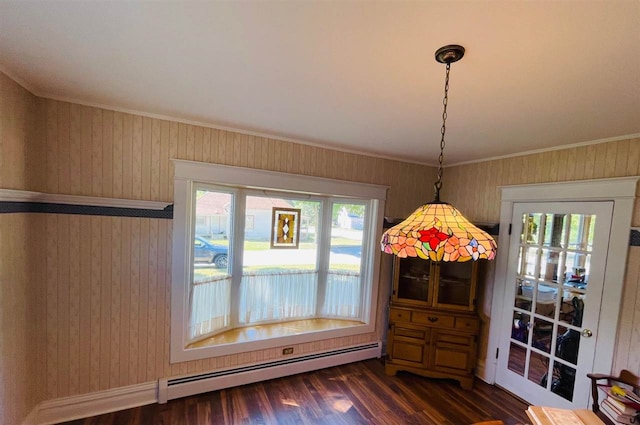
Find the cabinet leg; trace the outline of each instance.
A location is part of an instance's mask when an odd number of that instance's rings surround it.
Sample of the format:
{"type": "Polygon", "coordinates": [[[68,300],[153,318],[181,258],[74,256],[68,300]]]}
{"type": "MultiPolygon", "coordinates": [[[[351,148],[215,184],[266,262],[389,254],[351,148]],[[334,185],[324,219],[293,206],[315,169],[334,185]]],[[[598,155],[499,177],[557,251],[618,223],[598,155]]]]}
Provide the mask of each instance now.
{"type": "Polygon", "coordinates": [[[466,390],[472,390],[473,388],[473,378],[469,379],[460,379],[459,381],[461,388],[465,389],[466,390]]]}
{"type": "Polygon", "coordinates": [[[388,365],[385,365],[385,374],[388,376],[395,376],[397,373],[397,369],[388,365]]]}

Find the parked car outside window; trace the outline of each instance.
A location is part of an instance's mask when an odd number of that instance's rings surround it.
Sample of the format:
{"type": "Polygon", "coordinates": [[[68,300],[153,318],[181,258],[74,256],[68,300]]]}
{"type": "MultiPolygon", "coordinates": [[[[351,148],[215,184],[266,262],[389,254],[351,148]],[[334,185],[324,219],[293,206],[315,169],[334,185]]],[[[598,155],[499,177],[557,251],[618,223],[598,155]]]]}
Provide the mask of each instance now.
{"type": "Polygon", "coordinates": [[[227,268],[228,264],[228,246],[213,244],[204,238],[197,236],[194,239],[194,262],[206,262],[214,264],[217,268],[227,268]]]}

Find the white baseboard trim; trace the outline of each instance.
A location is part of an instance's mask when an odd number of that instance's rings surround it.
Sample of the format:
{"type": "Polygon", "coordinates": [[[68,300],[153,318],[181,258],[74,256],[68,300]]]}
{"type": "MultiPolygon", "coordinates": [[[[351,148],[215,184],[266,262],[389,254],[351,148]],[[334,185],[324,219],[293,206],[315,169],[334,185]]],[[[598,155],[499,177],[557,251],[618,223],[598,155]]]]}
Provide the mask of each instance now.
{"type": "Polygon", "coordinates": [[[28,415],[21,423],[21,425],[36,425],[38,424],[37,419],[37,417],[39,406],[40,405],[36,405],[28,415]]]}
{"type": "Polygon", "coordinates": [[[216,390],[268,380],[296,374],[340,365],[373,358],[379,358],[381,354],[381,341],[315,353],[253,365],[249,365],[192,376],[179,377],[159,380],[158,399],[160,403],[173,399],[216,390]]]}
{"type": "Polygon", "coordinates": [[[96,392],[44,401],[37,405],[20,425],[50,425],[146,405],[158,402],[165,403],[171,399],[267,380],[349,363],[381,356],[381,341],[371,343],[304,355],[284,360],[251,365],[213,372],[215,377],[205,377],[205,375],[166,379],[96,392]]]}
{"type": "Polygon", "coordinates": [[[157,402],[157,381],[144,383],[75,396],[54,399],[45,401],[36,406],[23,422],[22,425],[50,425],[112,412],[145,405],[157,402]]]}
{"type": "Polygon", "coordinates": [[[377,342],[306,355],[291,359],[244,367],[252,370],[241,371],[242,368],[238,368],[214,372],[221,375],[214,377],[187,377],[166,379],[96,392],[44,401],[37,405],[24,420],[21,425],[50,425],[146,405],[158,402],[165,403],[170,399],[262,381],[367,359],[381,357],[381,341],[377,342]],[[187,382],[179,382],[186,379],[187,382]]]}

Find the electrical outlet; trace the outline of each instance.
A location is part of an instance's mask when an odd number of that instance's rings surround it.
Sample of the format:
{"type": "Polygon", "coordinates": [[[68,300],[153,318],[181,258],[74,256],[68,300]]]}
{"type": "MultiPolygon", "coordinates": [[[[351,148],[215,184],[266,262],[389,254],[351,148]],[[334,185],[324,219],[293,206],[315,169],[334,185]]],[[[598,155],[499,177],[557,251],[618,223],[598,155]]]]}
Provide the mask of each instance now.
{"type": "Polygon", "coordinates": [[[282,353],[284,355],[288,355],[293,354],[294,349],[292,348],[294,347],[286,347],[288,348],[283,348],[282,353]]]}

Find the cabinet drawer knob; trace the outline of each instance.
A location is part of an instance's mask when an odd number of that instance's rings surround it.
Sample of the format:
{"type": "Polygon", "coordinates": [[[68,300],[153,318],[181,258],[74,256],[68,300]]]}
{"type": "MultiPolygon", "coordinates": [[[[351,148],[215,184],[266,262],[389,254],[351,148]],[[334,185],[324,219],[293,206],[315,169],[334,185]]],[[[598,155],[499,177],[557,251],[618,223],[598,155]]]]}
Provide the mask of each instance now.
{"type": "Polygon", "coordinates": [[[430,317],[432,316],[428,317],[429,322],[430,322],[434,323],[438,321],[438,317],[430,317]]]}

